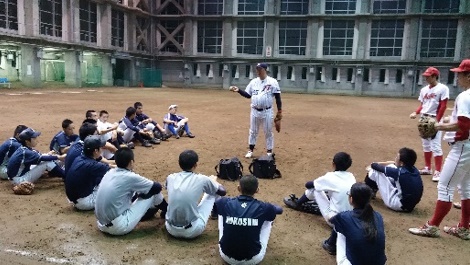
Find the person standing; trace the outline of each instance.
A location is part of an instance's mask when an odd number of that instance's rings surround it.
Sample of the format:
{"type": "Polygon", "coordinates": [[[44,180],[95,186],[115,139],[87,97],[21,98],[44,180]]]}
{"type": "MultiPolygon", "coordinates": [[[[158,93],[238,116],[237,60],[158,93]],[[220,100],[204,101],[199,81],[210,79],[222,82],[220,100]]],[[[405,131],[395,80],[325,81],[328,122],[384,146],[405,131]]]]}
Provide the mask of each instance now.
{"type": "Polygon", "coordinates": [[[276,117],[282,120],[282,112],[281,91],[277,80],[267,75],[267,71],[268,65],[265,63],[258,63],[256,66],[256,70],[258,77],[251,80],[244,91],[235,86],[231,86],[230,91],[237,92],[242,96],[251,99],[251,112],[249,136],[249,149],[245,156],[247,158],[252,158],[256,142],[260,125],[262,126],[265,134],[266,146],[268,156],[272,156],[274,145],[274,135],[272,131],[274,115],[272,107],[273,103],[272,97],[274,97],[276,101],[277,111],[276,117]]]}
{"type": "Polygon", "coordinates": [[[437,187],[438,195],[433,217],[422,226],[415,228],[409,228],[409,232],[415,235],[431,237],[439,237],[439,226],[452,207],[453,197],[456,187],[460,184],[461,208],[461,218],[459,223],[455,226],[444,226],[443,230],[448,234],[458,237],[465,240],[470,240],[469,224],[470,220],[470,144],[469,140],[470,120],[470,59],[464,59],[458,67],[450,70],[456,72],[459,86],[464,90],[455,99],[454,107],[449,122],[445,123],[437,123],[435,126],[438,131],[446,131],[443,140],[448,142],[451,147],[444,164],[437,187]]]}
{"type": "MultiPolygon", "coordinates": [[[[423,74],[428,85],[422,88],[418,99],[421,103],[421,104],[416,111],[410,114],[410,119],[415,119],[419,113],[422,116],[429,116],[434,118],[439,122],[444,115],[449,97],[449,90],[447,86],[438,82],[440,73],[435,67],[429,67],[423,74]]],[[[422,144],[424,153],[425,167],[419,171],[421,175],[433,175],[432,180],[438,182],[442,166],[443,154],[441,146],[442,133],[438,132],[433,138],[422,139],[422,144]],[[431,166],[431,160],[434,155],[435,169],[433,174],[431,166]]]]}

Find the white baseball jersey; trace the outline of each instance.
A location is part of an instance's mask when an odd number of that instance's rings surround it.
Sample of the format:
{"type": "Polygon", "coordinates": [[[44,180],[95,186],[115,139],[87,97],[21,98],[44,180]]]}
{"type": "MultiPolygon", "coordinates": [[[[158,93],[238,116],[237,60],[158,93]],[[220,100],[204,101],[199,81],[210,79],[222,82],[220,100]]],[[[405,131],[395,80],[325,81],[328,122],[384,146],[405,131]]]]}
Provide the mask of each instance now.
{"type": "Polygon", "coordinates": [[[430,115],[437,116],[438,107],[441,100],[449,99],[449,90],[447,86],[443,84],[439,83],[432,88],[428,85],[422,88],[418,99],[422,104],[422,108],[421,113],[430,115]]]}
{"type": "MultiPolygon", "coordinates": [[[[455,101],[454,107],[450,119],[451,123],[457,122],[457,118],[460,116],[470,118],[470,89],[460,93],[457,97],[455,101]]],[[[443,140],[447,142],[453,142],[468,139],[469,132],[463,132],[449,131],[444,134],[443,140]]]]}
{"type": "Polygon", "coordinates": [[[262,109],[271,108],[273,103],[273,98],[275,93],[281,93],[277,80],[271,77],[267,76],[263,81],[258,77],[251,80],[245,90],[251,97],[251,105],[253,108],[262,109]]]}

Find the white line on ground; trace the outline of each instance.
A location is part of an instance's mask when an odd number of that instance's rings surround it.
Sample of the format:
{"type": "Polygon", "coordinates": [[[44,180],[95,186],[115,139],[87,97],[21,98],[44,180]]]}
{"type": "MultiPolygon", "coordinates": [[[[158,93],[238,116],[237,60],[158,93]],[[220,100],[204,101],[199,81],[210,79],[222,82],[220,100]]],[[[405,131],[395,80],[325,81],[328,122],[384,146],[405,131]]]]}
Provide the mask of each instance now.
{"type": "MultiPolygon", "coordinates": [[[[30,257],[39,256],[39,257],[44,256],[37,253],[32,252],[23,250],[5,249],[4,250],[5,252],[10,253],[18,254],[18,255],[30,257]]],[[[71,263],[71,261],[67,259],[51,257],[45,257],[45,259],[49,262],[60,264],[64,264],[71,263]]]]}

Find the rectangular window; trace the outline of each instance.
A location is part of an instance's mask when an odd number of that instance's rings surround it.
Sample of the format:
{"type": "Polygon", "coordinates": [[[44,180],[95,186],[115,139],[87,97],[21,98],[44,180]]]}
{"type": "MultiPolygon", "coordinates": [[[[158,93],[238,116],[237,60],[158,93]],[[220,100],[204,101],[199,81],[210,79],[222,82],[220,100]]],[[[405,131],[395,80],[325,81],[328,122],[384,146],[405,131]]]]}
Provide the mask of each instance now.
{"type": "Polygon", "coordinates": [[[279,66],[276,65],[271,68],[273,69],[272,76],[273,78],[277,78],[279,69],[279,66]]]}
{"type": "Polygon", "coordinates": [[[263,50],[264,40],[263,36],[264,36],[264,21],[238,21],[237,24],[237,53],[248,54],[262,54],[263,50]]]}
{"type": "Polygon", "coordinates": [[[287,78],[288,80],[292,79],[293,68],[292,66],[288,66],[287,73],[287,78]]]}
{"type": "Polygon", "coordinates": [[[454,83],[455,75],[455,73],[451,71],[448,72],[447,84],[450,85],[454,83]]]}
{"type": "Polygon", "coordinates": [[[371,33],[370,46],[370,56],[401,56],[405,20],[379,20],[377,21],[372,21],[371,33]]]}
{"type": "Polygon", "coordinates": [[[332,68],[332,71],[331,80],[335,80],[337,79],[338,69],[339,68],[332,68]]]}
{"type": "Polygon", "coordinates": [[[421,45],[421,49],[420,53],[421,57],[454,57],[454,52],[455,48],[457,31],[458,21],[457,19],[440,20],[434,19],[428,20],[423,20],[422,36],[421,45]]]}
{"type": "Polygon", "coordinates": [[[97,42],[97,7],[96,3],[85,0],[80,0],[79,5],[79,9],[80,31],[80,40],[88,42],[97,42]]]}
{"type": "Polygon", "coordinates": [[[219,64],[218,75],[220,77],[224,76],[223,75],[223,73],[224,69],[223,71],[224,65],[223,64],[219,64]]]}
{"type": "Polygon", "coordinates": [[[223,0],[199,0],[198,3],[198,14],[201,15],[222,15],[223,13],[223,0]]]}
{"type": "Polygon", "coordinates": [[[369,68],[364,68],[363,71],[363,81],[365,82],[369,82],[369,68]]]}
{"type": "Polygon", "coordinates": [[[406,0],[374,0],[373,3],[373,13],[376,14],[394,14],[405,13],[406,7],[406,0]]]}
{"type": "MultiPolygon", "coordinates": [[[[171,34],[182,24],[184,23],[183,20],[162,20],[161,22],[160,20],[160,25],[164,28],[171,34]]],[[[166,43],[164,47],[159,50],[161,51],[173,53],[179,53],[181,52],[174,42],[170,40],[166,43]]],[[[181,46],[183,45],[184,37],[184,28],[180,28],[173,36],[174,40],[181,46]]],[[[161,42],[159,43],[163,43],[168,37],[163,32],[161,35],[161,42]]]]}
{"type": "Polygon", "coordinates": [[[206,76],[209,76],[210,68],[211,70],[211,65],[210,64],[206,64],[206,76]]]}
{"type": "Polygon", "coordinates": [[[354,27],[355,21],[351,20],[336,20],[332,21],[324,21],[324,32],[323,51],[323,55],[352,55],[352,49],[354,33],[354,27]]]}
{"type": "Polygon", "coordinates": [[[295,15],[308,14],[308,8],[309,0],[281,0],[281,10],[280,14],[283,15],[295,15]]]}
{"type": "Polygon", "coordinates": [[[250,65],[246,65],[245,68],[245,77],[248,78],[249,78],[251,67],[250,65]]]}
{"type": "Polygon", "coordinates": [[[232,72],[232,77],[233,79],[236,75],[237,69],[237,65],[232,65],[232,69],[231,74],[232,72]]]}
{"type": "Polygon", "coordinates": [[[423,2],[425,2],[424,9],[424,13],[459,13],[459,9],[460,1],[458,0],[427,0],[423,2]]]}
{"type": "Polygon", "coordinates": [[[421,80],[421,71],[419,70],[416,71],[415,79],[417,84],[419,84],[421,80]]]}
{"type": "Polygon", "coordinates": [[[222,21],[198,21],[198,30],[197,34],[198,38],[197,48],[198,52],[207,53],[221,53],[222,33],[222,21]]]}
{"type": "Polygon", "coordinates": [[[380,69],[379,76],[379,82],[383,82],[381,83],[385,82],[385,79],[386,69],[380,69]]]}
{"type": "Polygon", "coordinates": [[[198,65],[197,63],[193,63],[193,75],[196,76],[197,75],[197,71],[198,65]]]}
{"type": "Polygon", "coordinates": [[[307,21],[292,21],[279,21],[279,54],[305,55],[306,46],[307,30],[307,21]]]}
{"type": "Polygon", "coordinates": [[[316,67],[316,79],[317,81],[321,81],[322,69],[322,67],[316,67]]]}
{"type": "MultiPolygon", "coordinates": [[[[184,0],[172,0],[170,1],[165,2],[163,1],[159,1],[163,4],[164,3],[171,3],[167,5],[166,6],[163,10],[162,10],[160,14],[165,15],[179,15],[183,13],[184,9],[184,0]]],[[[140,0],[138,1],[134,1],[132,2],[137,3],[141,2],[140,0]]],[[[151,1],[147,1],[145,2],[149,2],[151,1]]],[[[130,0],[129,3],[131,2],[130,0]]]]}
{"type": "Polygon", "coordinates": [[[396,83],[401,83],[402,81],[403,75],[403,71],[401,69],[397,69],[396,72],[396,79],[395,77],[396,83]]]}
{"type": "Polygon", "coordinates": [[[62,0],[40,0],[39,3],[40,27],[40,34],[45,35],[57,37],[62,37],[62,0]]]}
{"type": "Polygon", "coordinates": [[[308,68],[306,67],[302,67],[301,78],[302,80],[306,80],[307,78],[307,74],[308,68]]]}
{"type": "Polygon", "coordinates": [[[8,29],[13,30],[18,30],[18,25],[17,4],[17,0],[0,0],[0,28],[8,29]]]}
{"type": "Polygon", "coordinates": [[[111,34],[111,45],[113,46],[120,47],[124,47],[124,12],[118,10],[112,9],[112,13],[111,34]]]}
{"type": "Polygon", "coordinates": [[[265,0],[239,0],[238,3],[238,14],[241,15],[263,15],[264,13],[265,4],[265,0]]]}
{"type": "Polygon", "coordinates": [[[348,68],[347,71],[347,81],[350,82],[352,81],[353,75],[353,70],[355,69],[351,68],[348,68]]]}
{"type": "Polygon", "coordinates": [[[325,3],[325,13],[328,14],[354,14],[356,9],[356,0],[326,0],[325,3]]]}

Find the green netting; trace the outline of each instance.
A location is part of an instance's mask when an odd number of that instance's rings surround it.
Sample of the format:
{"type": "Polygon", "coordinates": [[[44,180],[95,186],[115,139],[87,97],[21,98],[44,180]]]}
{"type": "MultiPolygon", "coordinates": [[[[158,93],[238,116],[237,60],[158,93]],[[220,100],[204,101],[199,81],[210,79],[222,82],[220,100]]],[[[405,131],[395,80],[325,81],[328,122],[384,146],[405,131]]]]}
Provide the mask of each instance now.
{"type": "Polygon", "coordinates": [[[46,75],[46,81],[55,81],[64,82],[65,80],[65,63],[62,61],[46,61],[43,67],[45,67],[46,75]]]}
{"type": "Polygon", "coordinates": [[[160,69],[150,68],[144,68],[142,69],[141,70],[141,79],[143,83],[144,87],[162,87],[162,73],[160,69]]]}
{"type": "Polygon", "coordinates": [[[87,70],[86,83],[90,85],[101,85],[102,83],[102,67],[100,66],[90,66],[86,68],[88,69],[87,70]]]}

